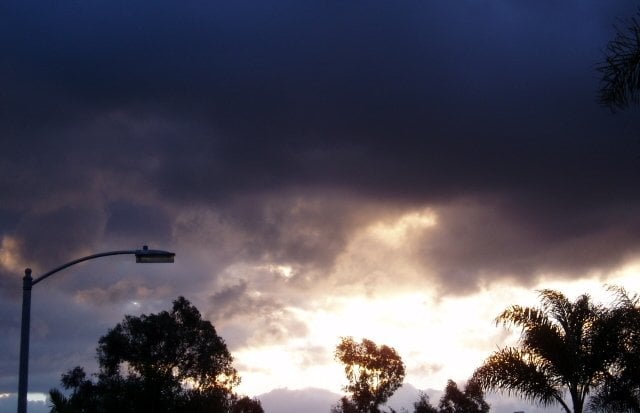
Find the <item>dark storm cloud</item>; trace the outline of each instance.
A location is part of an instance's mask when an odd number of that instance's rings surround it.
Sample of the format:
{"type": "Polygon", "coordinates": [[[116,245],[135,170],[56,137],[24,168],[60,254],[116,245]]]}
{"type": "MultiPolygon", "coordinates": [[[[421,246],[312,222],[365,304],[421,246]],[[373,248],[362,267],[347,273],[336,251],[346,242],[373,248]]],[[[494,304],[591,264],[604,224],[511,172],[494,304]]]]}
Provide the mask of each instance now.
{"type": "MultiPolygon", "coordinates": [[[[237,232],[243,235],[247,259],[292,265],[295,269],[300,266],[308,270],[319,269],[329,270],[333,260],[344,248],[349,234],[363,219],[355,215],[359,204],[345,200],[336,200],[329,194],[325,194],[326,198],[315,195],[288,196],[284,193],[279,197],[258,197],[253,200],[247,199],[234,202],[222,212],[222,219],[226,220],[237,232]],[[270,246],[265,250],[266,245],[270,246]]],[[[359,214],[364,218],[367,214],[367,208],[360,208],[359,214]]]]}
{"type": "MultiPolygon", "coordinates": [[[[512,198],[511,227],[555,228],[546,235],[568,240],[585,229],[587,218],[614,204],[635,204],[638,167],[631,154],[640,150],[634,140],[638,122],[625,115],[614,117],[593,104],[598,77],[593,70],[617,16],[630,12],[631,1],[602,4],[539,2],[535,6],[521,2],[437,2],[320,4],[291,2],[193,3],[179,6],[161,0],[151,8],[143,2],[4,3],[2,37],[13,39],[2,58],[3,92],[2,131],[6,142],[2,184],[8,228],[27,249],[37,248],[35,227],[59,226],[46,234],[54,238],[67,226],[70,244],[99,240],[103,231],[114,237],[148,230],[148,239],[169,240],[171,229],[167,223],[154,228],[153,222],[171,220],[171,211],[145,207],[163,202],[169,207],[199,204],[214,205],[236,231],[254,233],[248,248],[255,255],[296,262],[331,261],[349,234],[352,215],[340,210],[333,214],[336,230],[326,231],[320,214],[293,216],[295,206],[282,206],[276,212],[235,203],[236,196],[259,193],[270,199],[285,190],[341,190],[375,202],[442,203],[467,195],[512,198]],[[70,205],[35,211],[33,201],[47,202],[64,197],[70,205]],[[319,248],[318,243],[329,238],[336,248],[319,248]],[[300,232],[317,233],[318,242],[300,232]],[[290,229],[306,225],[309,231],[290,229]],[[90,198],[85,206],[79,195],[90,198]]],[[[485,246],[472,263],[492,269],[501,252],[485,246]]],[[[452,263],[471,255],[442,239],[443,250],[454,249],[452,263]]],[[[543,248],[534,238],[521,242],[522,249],[543,248]]],[[[260,205],[261,198],[245,197],[260,205]]]]}
{"type": "Polygon", "coordinates": [[[0,293],[8,300],[17,300],[21,293],[22,288],[21,284],[16,282],[19,276],[24,276],[24,272],[17,274],[3,268],[0,271],[0,293]]]}
{"type": "Polygon", "coordinates": [[[24,216],[16,231],[21,237],[21,243],[24,247],[20,253],[27,261],[36,264],[41,263],[40,272],[58,265],[68,260],[68,256],[87,255],[102,237],[106,218],[103,211],[79,206],[68,206],[48,212],[29,214],[24,216]]]}
{"type": "Polygon", "coordinates": [[[3,315],[0,319],[0,327],[4,333],[0,337],[0,344],[4,350],[0,356],[0,369],[3,373],[0,379],[0,392],[4,393],[9,390],[13,390],[12,388],[17,378],[17,360],[19,359],[18,352],[19,348],[17,344],[17,340],[20,334],[19,307],[14,300],[1,300],[0,309],[3,315]]]}
{"type": "Polygon", "coordinates": [[[479,199],[467,199],[443,207],[437,225],[425,231],[416,252],[425,267],[431,270],[447,292],[473,292],[483,283],[494,278],[504,278],[517,279],[526,285],[534,282],[537,276],[552,274],[569,277],[584,276],[593,271],[606,272],[616,269],[628,262],[640,252],[640,223],[635,212],[640,206],[637,202],[626,204],[618,204],[613,200],[606,203],[606,210],[602,209],[602,205],[582,208],[569,204],[564,209],[546,200],[544,204],[535,204],[536,200],[531,198],[532,205],[513,205],[511,200],[479,199]]]}
{"type": "Polygon", "coordinates": [[[171,232],[172,217],[161,209],[151,205],[138,205],[129,201],[119,200],[108,205],[109,216],[105,230],[114,234],[114,236],[125,238],[133,238],[142,232],[146,234],[147,239],[153,240],[159,244],[166,244],[169,240],[171,232]]]}
{"type": "MultiPolygon", "coordinates": [[[[434,2],[343,4],[314,4],[249,2],[234,6],[199,3],[176,7],[171,2],[158,2],[151,11],[143,2],[46,4],[34,13],[33,2],[6,5],[10,19],[4,30],[14,38],[7,64],[28,85],[33,77],[46,84],[60,101],[41,104],[33,98],[21,113],[44,106],[59,112],[56,122],[76,122],[116,108],[138,113],[190,119],[196,126],[162,142],[172,153],[162,152],[154,181],[169,198],[176,193],[190,198],[220,195],[236,190],[271,189],[287,184],[341,184],[382,195],[396,192],[405,196],[432,196],[463,190],[470,186],[512,186],[536,173],[536,165],[551,152],[570,156],[571,145],[556,126],[576,108],[572,102],[591,98],[584,82],[590,76],[587,57],[596,57],[600,38],[585,21],[599,20],[595,27],[604,31],[603,7],[545,4],[532,7],[504,2],[464,2],[448,6],[434,2]],[[545,122],[540,116],[554,110],[561,112],[545,122]]],[[[17,99],[23,90],[9,87],[9,99],[17,99]]],[[[121,149],[117,138],[103,146],[121,149]]],[[[36,112],[33,119],[37,124],[43,116],[36,112]]]]}

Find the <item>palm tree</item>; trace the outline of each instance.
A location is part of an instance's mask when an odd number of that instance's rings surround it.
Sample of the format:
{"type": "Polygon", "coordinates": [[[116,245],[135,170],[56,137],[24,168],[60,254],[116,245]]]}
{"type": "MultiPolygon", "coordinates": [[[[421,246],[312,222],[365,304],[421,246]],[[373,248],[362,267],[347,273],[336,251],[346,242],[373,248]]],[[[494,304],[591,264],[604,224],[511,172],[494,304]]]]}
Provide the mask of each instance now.
{"type": "Polygon", "coordinates": [[[560,404],[566,413],[582,413],[586,397],[592,389],[600,383],[607,368],[616,357],[617,323],[611,312],[601,306],[593,305],[588,295],[582,295],[572,303],[562,293],[552,290],[541,290],[540,295],[542,305],[539,309],[513,305],[496,318],[496,323],[506,326],[516,326],[522,329],[518,347],[507,347],[494,352],[475,372],[473,378],[486,390],[504,390],[545,406],[560,404]],[[564,400],[567,392],[570,396],[570,401],[564,400]]]}
{"type": "Polygon", "coordinates": [[[624,28],[616,27],[616,37],[608,43],[604,61],[596,68],[602,75],[599,97],[599,102],[604,105],[613,109],[623,109],[640,103],[640,23],[635,17],[623,22],[624,28]]]}
{"type": "Polygon", "coordinates": [[[54,388],[50,390],[49,395],[50,406],[51,408],[50,413],[74,413],[75,409],[72,409],[71,404],[68,398],[59,390],[54,388]]]}

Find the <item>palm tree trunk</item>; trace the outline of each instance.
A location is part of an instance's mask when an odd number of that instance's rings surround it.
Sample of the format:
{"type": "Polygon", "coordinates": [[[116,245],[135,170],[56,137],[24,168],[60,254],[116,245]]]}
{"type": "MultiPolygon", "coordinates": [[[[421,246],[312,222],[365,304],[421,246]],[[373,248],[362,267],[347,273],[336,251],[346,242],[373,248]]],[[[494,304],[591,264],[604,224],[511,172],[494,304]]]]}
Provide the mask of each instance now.
{"type": "Polygon", "coordinates": [[[573,413],[569,407],[564,401],[562,398],[563,397],[556,397],[556,399],[558,402],[563,408],[565,412],[566,413],[573,413]]]}
{"type": "Polygon", "coordinates": [[[584,400],[581,396],[581,393],[576,389],[578,388],[571,388],[570,391],[573,407],[573,413],[582,413],[583,411],[583,404],[584,400]]]}

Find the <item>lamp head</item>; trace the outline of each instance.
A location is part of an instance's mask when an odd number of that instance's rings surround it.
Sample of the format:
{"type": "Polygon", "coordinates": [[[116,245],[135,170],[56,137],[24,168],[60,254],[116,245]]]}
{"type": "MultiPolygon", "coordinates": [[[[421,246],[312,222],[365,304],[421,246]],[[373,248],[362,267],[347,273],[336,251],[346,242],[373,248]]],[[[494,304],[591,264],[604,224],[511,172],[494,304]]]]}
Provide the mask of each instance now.
{"type": "Polygon", "coordinates": [[[150,250],[147,246],[143,246],[142,250],[136,250],[135,254],[137,263],[174,263],[175,253],[159,250],[150,250]]]}

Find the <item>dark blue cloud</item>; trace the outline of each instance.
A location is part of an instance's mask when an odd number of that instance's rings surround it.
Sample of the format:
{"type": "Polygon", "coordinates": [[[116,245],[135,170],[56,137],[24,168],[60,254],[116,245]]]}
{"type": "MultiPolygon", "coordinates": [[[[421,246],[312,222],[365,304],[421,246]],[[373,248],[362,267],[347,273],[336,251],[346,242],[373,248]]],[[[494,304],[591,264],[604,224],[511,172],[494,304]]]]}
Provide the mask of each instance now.
{"type": "Polygon", "coordinates": [[[11,40],[2,60],[4,111],[0,112],[0,126],[6,141],[6,178],[0,182],[13,212],[30,203],[29,194],[43,200],[69,192],[69,183],[91,194],[102,193],[98,202],[119,202],[150,185],[158,198],[172,204],[223,202],[236,194],[287,190],[291,188],[338,188],[376,199],[403,199],[409,202],[438,201],[473,194],[509,197],[523,216],[544,222],[544,216],[560,216],[567,210],[578,213],[622,200],[637,203],[636,121],[631,114],[613,116],[596,105],[597,74],[594,69],[617,17],[633,10],[632,2],[510,2],[505,1],[300,3],[296,2],[153,2],[26,2],[4,2],[0,35],[11,40]],[[118,195],[103,186],[109,181],[126,183],[118,195]]]}

